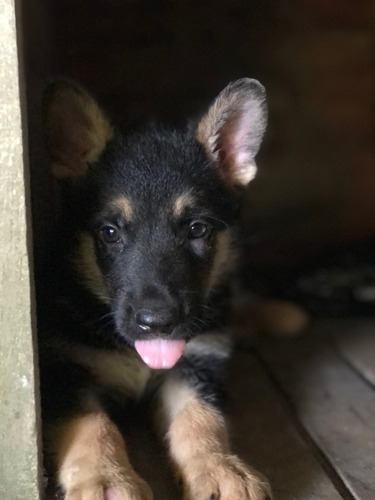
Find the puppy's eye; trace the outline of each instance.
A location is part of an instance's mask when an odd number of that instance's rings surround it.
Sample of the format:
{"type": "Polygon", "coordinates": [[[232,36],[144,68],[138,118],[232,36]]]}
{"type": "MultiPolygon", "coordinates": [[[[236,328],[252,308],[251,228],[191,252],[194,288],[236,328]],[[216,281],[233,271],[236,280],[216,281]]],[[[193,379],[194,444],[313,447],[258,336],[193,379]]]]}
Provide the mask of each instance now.
{"type": "Polygon", "coordinates": [[[102,241],[108,244],[116,243],[120,241],[121,239],[119,231],[116,227],[107,225],[108,226],[103,226],[101,229],[100,234],[102,241]]]}
{"type": "Polygon", "coordinates": [[[188,239],[197,239],[207,237],[210,231],[210,229],[208,225],[201,222],[194,222],[190,224],[187,235],[188,239]]]}

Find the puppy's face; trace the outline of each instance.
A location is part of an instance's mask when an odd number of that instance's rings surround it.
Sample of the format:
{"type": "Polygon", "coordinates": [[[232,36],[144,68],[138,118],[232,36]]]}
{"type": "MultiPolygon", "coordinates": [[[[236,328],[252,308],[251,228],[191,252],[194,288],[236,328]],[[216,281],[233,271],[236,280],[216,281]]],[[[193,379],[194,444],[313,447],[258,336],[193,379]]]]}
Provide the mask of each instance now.
{"type": "Polygon", "coordinates": [[[231,256],[231,229],[237,212],[238,202],[235,190],[226,184],[217,171],[209,166],[201,147],[191,135],[163,132],[163,138],[151,131],[144,136],[138,135],[127,138],[117,136],[109,144],[99,160],[75,186],[75,205],[80,206],[77,244],[74,254],[76,267],[81,280],[87,289],[110,306],[117,332],[133,345],[138,340],[153,339],[188,340],[193,333],[202,328],[207,299],[216,286],[224,279],[233,260],[231,256]],[[143,154],[137,154],[140,148],[143,154]]]}
{"type": "Polygon", "coordinates": [[[180,133],[163,130],[152,130],[126,137],[114,133],[94,101],[78,87],[66,83],[58,84],[47,93],[46,112],[53,173],[62,180],[68,178],[71,185],[70,203],[73,207],[70,216],[75,227],[74,263],[81,283],[94,295],[109,306],[117,333],[133,345],[148,364],[154,368],[171,367],[181,354],[186,341],[203,326],[207,299],[227,275],[233,261],[231,254],[232,241],[231,232],[238,210],[238,186],[247,183],[255,169],[254,158],[265,126],[263,89],[251,80],[243,80],[227,88],[197,127],[180,133]],[[253,130],[249,132],[248,120],[252,121],[253,130]],[[74,126],[68,124],[74,118],[74,126]]]}

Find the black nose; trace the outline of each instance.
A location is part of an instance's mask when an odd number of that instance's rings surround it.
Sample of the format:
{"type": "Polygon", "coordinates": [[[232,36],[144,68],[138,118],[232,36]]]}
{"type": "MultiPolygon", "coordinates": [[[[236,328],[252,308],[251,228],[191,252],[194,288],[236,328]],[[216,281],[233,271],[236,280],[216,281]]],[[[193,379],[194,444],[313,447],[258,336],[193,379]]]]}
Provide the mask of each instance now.
{"type": "Polygon", "coordinates": [[[176,309],[163,308],[153,309],[143,308],[137,311],[135,318],[137,325],[146,332],[152,332],[169,333],[176,325],[178,321],[178,313],[176,309]]]}

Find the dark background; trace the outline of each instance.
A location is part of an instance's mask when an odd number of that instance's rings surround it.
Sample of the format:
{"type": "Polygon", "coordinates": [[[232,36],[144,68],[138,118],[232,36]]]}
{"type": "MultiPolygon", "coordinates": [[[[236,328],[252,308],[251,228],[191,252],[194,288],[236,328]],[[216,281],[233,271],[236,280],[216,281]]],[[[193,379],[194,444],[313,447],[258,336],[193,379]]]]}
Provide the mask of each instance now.
{"type": "Polygon", "coordinates": [[[43,238],[46,224],[51,217],[54,191],[46,166],[41,139],[40,98],[45,83],[57,76],[67,76],[80,82],[96,96],[116,122],[131,124],[153,117],[174,121],[201,112],[230,80],[246,76],[258,78],[267,87],[270,109],[270,123],[265,144],[259,157],[259,175],[249,188],[243,238],[244,245],[243,275],[248,283],[268,295],[279,295],[298,300],[318,312],[372,312],[375,298],[375,246],[372,239],[375,234],[374,67],[374,3],[369,0],[242,0],[193,1],[151,0],[23,0],[21,17],[28,105],[35,245],[43,238]],[[365,300],[357,300],[365,289],[365,300]]]}

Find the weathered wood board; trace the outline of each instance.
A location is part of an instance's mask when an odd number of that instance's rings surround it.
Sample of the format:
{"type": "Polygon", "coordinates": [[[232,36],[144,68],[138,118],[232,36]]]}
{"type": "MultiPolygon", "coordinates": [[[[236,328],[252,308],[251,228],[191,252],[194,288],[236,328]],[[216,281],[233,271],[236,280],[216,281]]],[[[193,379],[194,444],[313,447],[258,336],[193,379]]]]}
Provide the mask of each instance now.
{"type": "Polygon", "coordinates": [[[334,500],[342,498],[299,432],[288,408],[262,367],[250,353],[238,351],[233,358],[230,377],[232,381],[232,398],[229,407],[229,419],[231,426],[232,440],[236,451],[249,463],[268,476],[272,486],[275,500],[334,500]]]}
{"type": "Polygon", "coordinates": [[[0,208],[0,374],[0,498],[6,500],[39,500],[39,457],[37,448],[38,436],[38,417],[35,405],[36,383],[34,363],[34,355],[32,317],[33,308],[30,265],[32,260],[30,254],[31,243],[30,238],[27,172],[24,167],[25,153],[21,109],[25,109],[21,98],[16,26],[15,5],[13,0],[2,0],[0,8],[0,208]]]}
{"type": "Polygon", "coordinates": [[[356,319],[350,320],[346,319],[342,319],[331,324],[333,339],[337,350],[342,357],[365,379],[375,388],[375,319],[356,319]]]}
{"type": "MultiPolygon", "coordinates": [[[[335,470],[354,498],[364,500],[373,500],[375,496],[375,391],[336,353],[330,333],[331,329],[319,322],[305,336],[299,339],[274,342],[265,342],[261,349],[262,356],[271,372],[289,399],[299,420],[335,470]]],[[[340,325],[336,330],[340,333],[340,325]]]]}

